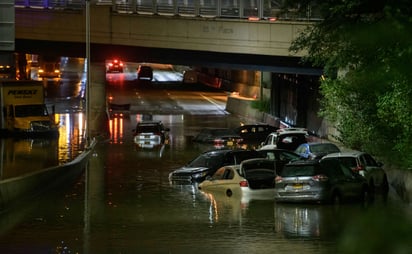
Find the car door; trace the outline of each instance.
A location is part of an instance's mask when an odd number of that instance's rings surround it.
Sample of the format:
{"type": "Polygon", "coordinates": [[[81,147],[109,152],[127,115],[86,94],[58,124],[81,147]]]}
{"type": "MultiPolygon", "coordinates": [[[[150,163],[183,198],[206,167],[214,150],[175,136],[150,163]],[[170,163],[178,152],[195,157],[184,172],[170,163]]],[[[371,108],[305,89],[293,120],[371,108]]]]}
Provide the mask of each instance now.
{"type": "Polygon", "coordinates": [[[367,154],[363,154],[360,158],[361,162],[364,166],[367,173],[373,180],[375,185],[379,185],[383,180],[383,176],[384,174],[383,170],[374,159],[371,155],[367,154]]]}
{"type": "Polygon", "coordinates": [[[354,173],[351,169],[340,163],[339,164],[339,170],[341,171],[345,178],[344,185],[344,196],[347,198],[356,198],[360,197],[363,193],[363,191],[365,180],[361,176],[354,173]]]}
{"type": "Polygon", "coordinates": [[[211,182],[208,185],[210,190],[214,190],[218,191],[220,190],[225,191],[228,189],[232,189],[235,187],[239,187],[239,181],[236,181],[237,175],[236,168],[231,166],[226,166],[218,169],[214,175],[209,179],[207,180],[211,182]]]}
{"type": "Polygon", "coordinates": [[[348,199],[359,196],[361,194],[362,178],[361,176],[357,177],[352,171],[351,169],[341,163],[337,160],[333,159],[322,160],[322,167],[326,169],[332,185],[332,189],[339,191],[341,195],[344,199],[348,199]]]}

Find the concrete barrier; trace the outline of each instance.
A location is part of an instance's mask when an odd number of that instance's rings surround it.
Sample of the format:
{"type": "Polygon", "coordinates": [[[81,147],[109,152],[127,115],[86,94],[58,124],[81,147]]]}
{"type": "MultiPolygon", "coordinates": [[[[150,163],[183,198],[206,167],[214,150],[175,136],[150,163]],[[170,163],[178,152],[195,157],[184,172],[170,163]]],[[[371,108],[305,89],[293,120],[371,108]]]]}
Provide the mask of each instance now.
{"type": "Polygon", "coordinates": [[[93,140],[90,146],[86,149],[76,158],[72,161],[65,164],[48,168],[27,174],[12,178],[10,178],[0,181],[0,211],[11,205],[20,201],[29,199],[29,198],[40,194],[43,192],[65,184],[69,184],[74,182],[80,176],[87,165],[89,157],[98,141],[93,140]]]}

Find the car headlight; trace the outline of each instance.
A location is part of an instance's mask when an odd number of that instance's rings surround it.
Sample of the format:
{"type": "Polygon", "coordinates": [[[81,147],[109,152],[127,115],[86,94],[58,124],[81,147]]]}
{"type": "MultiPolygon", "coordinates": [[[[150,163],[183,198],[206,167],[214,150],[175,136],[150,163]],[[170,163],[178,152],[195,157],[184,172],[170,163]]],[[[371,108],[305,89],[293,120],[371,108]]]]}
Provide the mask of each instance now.
{"type": "Polygon", "coordinates": [[[207,174],[207,172],[206,171],[202,172],[196,173],[192,175],[192,179],[197,179],[205,177],[207,174]]]}

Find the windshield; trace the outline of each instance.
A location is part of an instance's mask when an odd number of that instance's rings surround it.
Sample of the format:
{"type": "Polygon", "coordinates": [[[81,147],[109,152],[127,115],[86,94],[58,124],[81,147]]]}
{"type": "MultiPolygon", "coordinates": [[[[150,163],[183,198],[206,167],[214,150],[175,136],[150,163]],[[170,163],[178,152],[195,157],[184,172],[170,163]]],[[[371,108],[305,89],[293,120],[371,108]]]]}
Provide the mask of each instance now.
{"type": "Polygon", "coordinates": [[[18,117],[40,116],[48,116],[47,108],[43,105],[39,104],[41,105],[21,105],[15,106],[15,116],[18,117]]]}
{"type": "Polygon", "coordinates": [[[242,170],[245,172],[249,171],[247,170],[260,169],[269,169],[273,170],[274,173],[275,169],[275,163],[272,161],[266,161],[256,160],[258,161],[253,161],[247,162],[242,164],[242,170]]]}
{"type": "Polygon", "coordinates": [[[213,155],[208,154],[204,154],[196,158],[187,165],[187,166],[192,167],[201,167],[214,168],[218,167],[223,164],[223,156],[220,154],[211,154],[213,155]]]}

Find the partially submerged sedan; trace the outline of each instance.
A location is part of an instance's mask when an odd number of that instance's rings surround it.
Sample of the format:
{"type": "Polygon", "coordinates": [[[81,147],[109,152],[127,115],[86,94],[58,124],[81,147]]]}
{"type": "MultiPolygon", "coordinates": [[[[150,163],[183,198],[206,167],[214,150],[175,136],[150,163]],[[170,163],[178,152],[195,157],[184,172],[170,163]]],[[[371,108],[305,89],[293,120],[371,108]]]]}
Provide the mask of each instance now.
{"type": "Polygon", "coordinates": [[[213,176],[208,178],[199,184],[198,188],[203,191],[208,192],[216,192],[223,193],[229,196],[240,189],[242,199],[273,199],[275,194],[274,184],[275,176],[275,164],[273,160],[262,158],[256,158],[243,161],[240,165],[230,165],[219,168],[213,176]]]}

